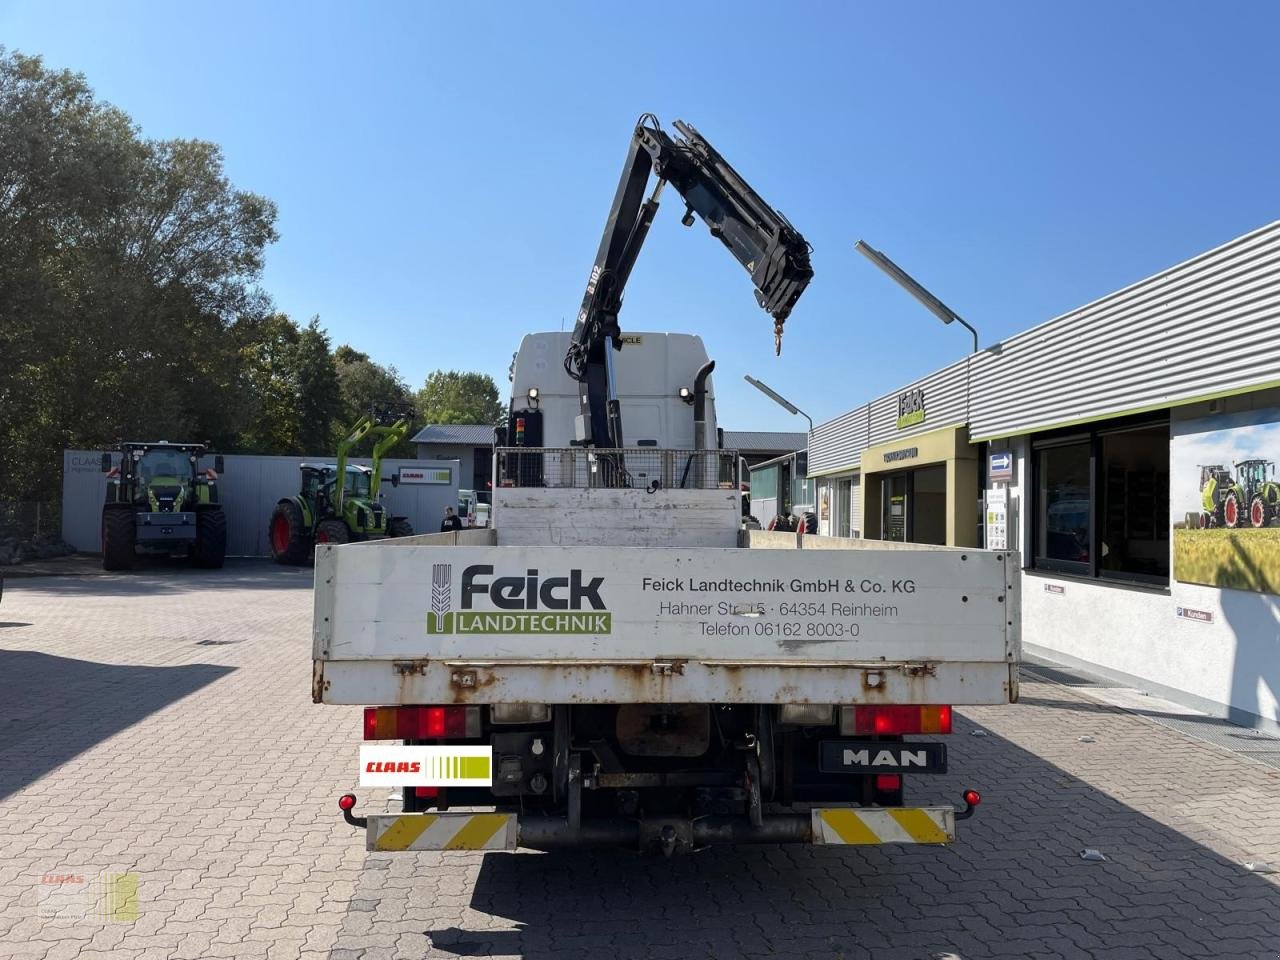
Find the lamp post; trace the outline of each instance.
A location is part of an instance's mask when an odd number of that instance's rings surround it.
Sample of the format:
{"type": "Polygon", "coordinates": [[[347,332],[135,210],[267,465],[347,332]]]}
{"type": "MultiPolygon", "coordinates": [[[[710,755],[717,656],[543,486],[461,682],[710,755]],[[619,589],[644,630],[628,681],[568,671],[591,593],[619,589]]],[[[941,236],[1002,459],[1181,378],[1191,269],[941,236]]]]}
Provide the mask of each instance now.
{"type": "Polygon", "coordinates": [[[956,320],[971,332],[973,339],[973,354],[979,351],[977,330],[943,303],[883,253],[871,247],[862,240],[855,242],[855,249],[869,260],[947,325],[956,320]]]}
{"type": "Polygon", "coordinates": [[[813,425],[811,417],[765,384],[749,375],[744,375],[744,380],[762,392],[793,415],[802,415],[809,422],[809,436],[813,431],[813,425]]]}

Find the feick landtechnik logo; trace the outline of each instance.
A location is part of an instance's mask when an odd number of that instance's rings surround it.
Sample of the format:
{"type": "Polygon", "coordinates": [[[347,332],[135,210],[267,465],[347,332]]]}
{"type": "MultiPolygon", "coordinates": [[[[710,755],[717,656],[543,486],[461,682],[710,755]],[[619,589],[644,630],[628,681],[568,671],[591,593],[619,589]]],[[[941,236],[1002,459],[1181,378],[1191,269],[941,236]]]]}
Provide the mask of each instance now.
{"type": "Polygon", "coordinates": [[[431,608],[427,615],[427,634],[607,634],[611,632],[611,614],[605,607],[600,591],[604,583],[604,577],[589,577],[580,569],[571,568],[566,576],[542,577],[536,569],[528,569],[524,576],[494,576],[494,567],[489,564],[474,564],[463,568],[461,580],[461,610],[452,610],[453,583],[451,563],[433,564],[431,608]],[[475,609],[472,604],[478,599],[492,609],[475,609]]]}

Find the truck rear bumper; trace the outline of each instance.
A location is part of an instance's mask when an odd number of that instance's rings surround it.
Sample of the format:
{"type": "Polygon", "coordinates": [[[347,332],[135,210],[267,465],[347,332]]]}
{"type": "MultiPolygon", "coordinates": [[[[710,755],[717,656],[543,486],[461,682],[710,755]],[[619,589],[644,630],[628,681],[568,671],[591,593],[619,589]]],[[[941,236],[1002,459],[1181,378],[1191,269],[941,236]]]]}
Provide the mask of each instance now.
{"type": "Polygon", "coordinates": [[[585,820],[575,829],[566,819],[508,813],[442,813],[372,814],[367,817],[366,848],[371,851],[425,851],[546,849],[593,846],[623,847],[670,854],[720,844],[770,843],[804,843],[818,845],[943,844],[955,841],[955,809],[948,807],[888,808],[838,808],[813,809],[806,813],[768,815],[756,827],[745,817],[663,818],[640,820],[603,819],[585,820]]]}

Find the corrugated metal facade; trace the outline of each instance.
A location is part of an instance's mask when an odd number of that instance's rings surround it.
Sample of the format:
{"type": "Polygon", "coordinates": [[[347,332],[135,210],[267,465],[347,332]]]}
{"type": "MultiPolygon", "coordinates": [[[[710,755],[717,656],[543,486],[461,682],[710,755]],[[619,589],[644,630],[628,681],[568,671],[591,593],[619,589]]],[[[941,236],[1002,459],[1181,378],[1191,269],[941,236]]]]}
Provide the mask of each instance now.
{"type": "Polygon", "coordinates": [[[809,456],[810,476],[857,470],[866,447],[968,422],[974,442],[1032,432],[1074,422],[1102,419],[1280,383],[1280,221],[1270,224],[1122,290],[1049,321],[814,428],[809,456]],[[925,392],[926,422],[900,431],[896,429],[898,395],[919,387],[925,392]]]}
{"type": "Polygon", "coordinates": [[[972,436],[979,440],[1025,433],[1054,425],[1164,407],[1216,394],[1239,391],[1280,381],[1280,224],[1276,222],[1001,343],[999,354],[983,353],[975,363],[970,424],[972,436]]]}

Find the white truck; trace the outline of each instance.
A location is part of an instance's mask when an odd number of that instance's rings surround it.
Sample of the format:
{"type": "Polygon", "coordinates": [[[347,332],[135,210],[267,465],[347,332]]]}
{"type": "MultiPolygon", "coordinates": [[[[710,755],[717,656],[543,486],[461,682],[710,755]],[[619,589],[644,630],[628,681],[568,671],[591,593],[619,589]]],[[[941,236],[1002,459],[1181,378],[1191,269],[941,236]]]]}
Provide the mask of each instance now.
{"type": "MultiPolygon", "coordinates": [[[[527,335],[515,357],[505,445],[495,450],[492,527],[316,549],[313,691],[315,702],[365,706],[361,784],[400,788],[402,809],[356,816],[353,793],[338,802],[347,821],[364,829],[370,850],[465,850],[617,845],[673,855],[717,843],[948,843],[980,798],[967,791],[963,808],[905,805],[904,776],[945,772],[954,705],[1007,703],[1016,699],[1019,654],[1017,554],[764,532],[744,526],[738,452],[718,448],[712,368],[700,338],[675,333],[620,334],[615,317],[633,248],[609,244],[618,233],[634,237],[642,192],[634,190],[636,148],[655,130],[641,122],[575,332],[527,335]]],[[[808,279],[799,236],[776,214],[740,210],[745,185],[690,127],[679,156],[703,158],[693,175],[664,152],[653,161],[757,279],[758,297],[780,326],[808,279]],[[771,257],[769,277],[752,269],[771,257]]]]}

